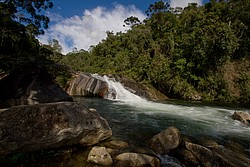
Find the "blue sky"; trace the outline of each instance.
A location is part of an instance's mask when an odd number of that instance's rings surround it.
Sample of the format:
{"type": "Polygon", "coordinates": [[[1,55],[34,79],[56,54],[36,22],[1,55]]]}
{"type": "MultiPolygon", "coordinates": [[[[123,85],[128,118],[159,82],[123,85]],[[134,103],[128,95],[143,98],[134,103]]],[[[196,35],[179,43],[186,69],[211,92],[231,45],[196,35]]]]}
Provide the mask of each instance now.
{"type": "MultiPolygon", "coordinates": [[[[114,31],[112,32],[126,31],[127,27],[123,27],[123,22],[127,17],[134,16],[138,17],[141,21],[146,18],[145,12],[150,4],[154,3],[154,0],[119,0],[115,1],[111,0],[92,0],[88,1],[84,0],[51,0],[54,4],[53,9],[49,10],[47,13],[51,21],[49,27],[50,28],[46,30],[44,35],[38,37],[41,43],[47,44],[49,40],[57,39],[63,47],[63,53],[67,53],[73,50],[75,46],[78,50],[83,49],[88,50],[91,45],[96,45],[100,41],[106,37],[106,31],[114,31]]],[[[201,5],[209,0],[171,0],[170,5],[174,7],[177,6],[184,7],[191,2],[195,2],[201,5]]]]}

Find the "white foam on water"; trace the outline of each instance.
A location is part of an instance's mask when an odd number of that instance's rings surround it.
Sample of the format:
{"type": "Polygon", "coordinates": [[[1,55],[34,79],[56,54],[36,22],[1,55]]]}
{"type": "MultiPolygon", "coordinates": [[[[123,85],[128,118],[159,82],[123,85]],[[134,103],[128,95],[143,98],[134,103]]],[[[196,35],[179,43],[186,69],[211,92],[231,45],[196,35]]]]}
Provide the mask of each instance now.
{"type": "Polygon", "coordinates": [[[107,97],[113,100],[117,100],[118,104],[125,105],[129,105],[135,107],[137,112],[143,112],[144,114],[153,115],[157,114],[168,115],[187,119],[198,122],[201,126],[205,126],[216,134],[225,134],[225,135],[229,134],[233,135],[241,133],[249,137],[250,139],[250,128],[243,125],[238,121],[233,120],[231,117],[235,111],[232,109],[227,109],[220,107],[198,106],[186,106],[171,104],[160,103],[156,102],[148,101],[134,94],[129,91],[119,82],[112,78],[106,76],[100,77],[102,76],[94,76],[108,83],[109,87],[111,93],[116,93],[115,99],[113,99],[113,95],[107,97]]]}
{"type": "Polygon", "coordinates": [[[109,93],[107,97],[107,98],[111,100],[115,100],[125,102],[139,102],[145,101],[147,100],[143,99],[137,95],[136,95],[132,93],[124,87],[121,83],[116,81],[114,78],[110,78],[105,75],[103,77],[99,75],[96,74],[92,75],[98,79],[99,79],[108,83],[109,89],[109,93]],[[115,96],[112,94],[116,94],[115,96]]]}

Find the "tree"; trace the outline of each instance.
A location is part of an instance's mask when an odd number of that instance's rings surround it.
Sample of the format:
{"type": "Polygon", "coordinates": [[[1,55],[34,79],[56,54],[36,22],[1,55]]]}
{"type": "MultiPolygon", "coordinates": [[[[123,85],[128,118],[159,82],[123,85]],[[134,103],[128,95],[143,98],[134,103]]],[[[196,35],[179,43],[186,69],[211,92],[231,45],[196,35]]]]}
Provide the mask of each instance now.
{"type": "Polygon", "coordinates": [[[124,20],[125,25],[123,25],[125,28],[126,24],[128,26],[134,27],[133,26],[141,24],[140,20],[136,17],[132,16],[129,17],[124,20]]]}
{"type": "Polygon", "coordinates": [[[26,26],[27,30],[31,33],[36,35],[44,33],[43,29],[44,29],[48,28],[49,18],[41,13],[45,10],[49,9],[53,7],[53,3],[48,0],[3,0],[5,1],[1,2],[1,14],[3,15],[7,13],[10,18],[14,21],[16,21],[26,26]]]}
{"type": "Polygon", "coordinates": [[[58,53],[62,53],[63,49],[63,48],[60,44],[58,40],[54,39],[52,40],[51,41],[50,39],[49,44],[53,51],[58,53]]]}
{"type": "Polygon", "coordinates": [[[149,4],[151,5],[149,6],[147,11],[146,12],[147,15],[149,16],[160,13],[164,13],[164,12],[168,11],[170,6],[168,2],[165,2],[161,0],[158,1],[153,4],[149,4]]]}
{"type": "Polygon", "coordinates": [[[44,30],[48,27],[49,18],[43,15],[44,10],[52,8],[53,4],[48,0],[38,0],[34,1],[30,0],[4,0],[0,2],[0,51],[0,69],[7,71],[13,70],[17,66],[26,62],[37,59],[39,54],[39,42],[34,35],[43,34],[44,30]]]}

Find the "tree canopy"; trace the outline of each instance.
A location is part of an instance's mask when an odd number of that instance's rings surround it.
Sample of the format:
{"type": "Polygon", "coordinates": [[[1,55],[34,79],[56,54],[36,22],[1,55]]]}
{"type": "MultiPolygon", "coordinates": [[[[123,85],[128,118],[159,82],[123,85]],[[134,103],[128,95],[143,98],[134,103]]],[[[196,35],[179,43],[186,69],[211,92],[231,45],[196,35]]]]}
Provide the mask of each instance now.
{"type": "Polygon", "coordinates": [[[0,2],[0,37],[1,35],[0,43],[0,69],[5,71],[9,71],[13,69],[17,66],[24,63],[32,60],[33,61],[39,57],[39,48],[40,46],[38,41],[35,37],[35,35],[42,34],[44,33],[44,29],[48,28],[49,18],[43,14],[45,10],[52,8],[53,4],[48,0],[38,0],[34,1],[30,0],[4,0],[0,2]]]}
{"type": "Polygon", "coordinates": [[[64,56],[62,63],[70,65],[71,67],[81,71],[105,73],[115,73],[125,75],[139,82],[147,83],[152,85],[162,92],[171,97],[187,99],[199,99],[200,97],[204,100],[237,101],[250,101],[250,88],[243,89],[250,81],[249,65],[246,65],[249,60],[249,38],[250,2],[242,0],[212,0],[201,7],[193,2],[183,9],[178,7],[174,8],[164,1],[159,0],[150,5],[147,11],[148,18],[139,24],[137,18],[132,16],[125,20],[125,24],[131,26],[131,29],[124,33],[120,32],[115,34],[112,32],[107,32],[107,38],[95,46],[91,48],[89,52],[72,53],[64,56]],[[233,69],[233,73],[228,71],[233,69]]]}

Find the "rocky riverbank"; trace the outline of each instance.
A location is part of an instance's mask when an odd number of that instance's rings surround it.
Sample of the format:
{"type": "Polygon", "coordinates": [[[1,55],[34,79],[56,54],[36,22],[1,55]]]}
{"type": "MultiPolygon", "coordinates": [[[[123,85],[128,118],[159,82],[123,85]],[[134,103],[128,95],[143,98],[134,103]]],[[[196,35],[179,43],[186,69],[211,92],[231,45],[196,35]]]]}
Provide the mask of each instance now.
{"type": "Polygon", "coordinates": [[[104,141],[98,143],[92,146],[84,147],[75,145],[70,148],[64,149],[63,148],[51,157],[44,159],[38,159],[28,164],[23,163],[23,166],[28,166],[32,164],[36,166],[77,166],[100,167],[106,166],[107,167],[145,167],[143,166],[158,167],[162,166],[165,167],[222,167],[228,166],[233,167],[248,167],[250,163],[250,154],[243,146],[236,142],[229,141],[226,143],[219,143],[212,139],[208,138],[204,138],[194,142],[186,136],[182,135],[178,129],[174,127],[170,127],[152,137],[147,143],[145,147],[137,146],[130,143],[131,142],[115,138],[110,138],[104,141]]]}
{"type": "MultiPolygon", "coordinates": [[[[198,166],[211,167],[222,167],[226,166],[239,167],[247,167],[250,163],[249,152],[237,142],[220,143],[211,139],[204,138],[203,140],[195,141],[185,136],[175,127],[170,127],[151,138],[143,147],[139,147],[121,139],[116,139],[112,138],[112,132],[106,120],[100,116],[95,109],[89,109],[81,103],[69,102],[57,102],[60,101],[70,101],[73,99],[65,93],[61,88],[54,84],[49,74],[41,70],[34,73],[32,72],[28,75],[22,75],[18,72],[5,77],[0,81],[2,95],[1,98],[9,102],[12,99],[24,100],[25,103],[30,105],[21,105],[3,109],[0,112],[0,120],[2,120],[0,126],[0,166],[9,166],[14,164],[14,166],[85,166],[121,166],[135,167],[150,166],[154,167],[163,166],[179,166],[194,167],[198,166]],[[43,156],[33,157],[34,151],[51,156],[43,156]],[[25,159],[21,155],[28,155],[25,159]],[[8,94],[8,90],[12,90],[10,94],[8,94]],[[17,84],[14,84],[17,78],[17,84]]],[[[72,95],[81,95],[103,97],[107,95],[109,87],[106,82],[89,74],[77,74],[75,78],[69,82],[67,92],[72,95]]],[[[158,92],[153,93],[150,89],[143,85],[137,84],[125,78],[118,76],[112,76],[114,81],[123,83],[126,89],[147,99],[154,100],[165,99],[158,92]]],[[[249,124],[249,113],[235,112],[233,118],[238,120],[247,125],[249,124]]],[[[9,107],[16,103],[8,103],[9,107]]],[[[113,94],[114,99],[116,95],[114,91],[113,94]]]]}

